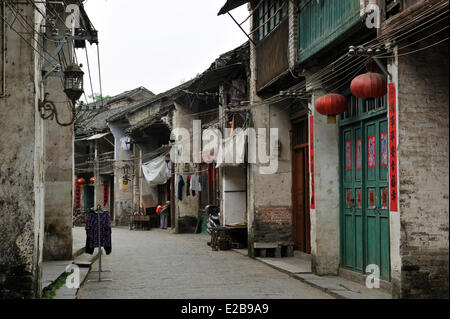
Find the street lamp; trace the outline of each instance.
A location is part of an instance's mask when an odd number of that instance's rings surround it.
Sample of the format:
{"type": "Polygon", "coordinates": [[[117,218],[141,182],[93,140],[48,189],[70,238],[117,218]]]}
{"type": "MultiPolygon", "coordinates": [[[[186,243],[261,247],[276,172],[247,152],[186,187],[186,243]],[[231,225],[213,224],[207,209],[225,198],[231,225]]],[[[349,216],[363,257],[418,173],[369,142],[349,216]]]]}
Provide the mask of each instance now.
{"type": "Polygon", "coordinates": [[[64,127],[72,125],[76,119],[76,111],[75,106],[76,102],[81,96],[84,92],[83,87],[83,79],[84,73],[79,65],[75,64],[68,65],[64,73],[64,91],[67,96],[71,102],[70,109],[71,109],[72,117],[71,121],[67,123],[62,123],[59,121],[57,109],[54,102],[47,100],[48,93],[46,93],[43,101],[39,101],[39,111],[41,118],[45,120],[49,119],[51,120],[55,119],[59,125],[64,127]]]}
{"type": "Polygon", "coordinates": [[[73,106],[75,103],[81,96],[84,93],[83,88],[83,79],[84,73],[81,69],[77,64],[73,64],[68,66],[64,72],[64,91],[68,97],[72,102],[73,106]]]}

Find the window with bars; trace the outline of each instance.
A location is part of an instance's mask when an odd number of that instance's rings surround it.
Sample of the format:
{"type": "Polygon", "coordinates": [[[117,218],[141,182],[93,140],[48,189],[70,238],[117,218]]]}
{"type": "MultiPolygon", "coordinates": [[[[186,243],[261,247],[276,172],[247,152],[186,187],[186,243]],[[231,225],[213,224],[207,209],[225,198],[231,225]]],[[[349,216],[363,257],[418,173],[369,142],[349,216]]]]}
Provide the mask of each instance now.
{"type": "Polygon", "coordinates": [[[355,118],[366,113],[380,111],[387,108],[387,100],[386,96],[380,98],[362,99],[358,98],[352,95],[347,96],[347,111],[341,115],[341,120],[355,118]]]}
{"type": "Polygon", "coordinates": [[[257,41],[264,39],[270,32],[278,26],[285,16],[286,17],[288,14],[288,0],[263,0],[263,3],[259,5],[259,6],[255,13],[254,33],[257,41]]]}

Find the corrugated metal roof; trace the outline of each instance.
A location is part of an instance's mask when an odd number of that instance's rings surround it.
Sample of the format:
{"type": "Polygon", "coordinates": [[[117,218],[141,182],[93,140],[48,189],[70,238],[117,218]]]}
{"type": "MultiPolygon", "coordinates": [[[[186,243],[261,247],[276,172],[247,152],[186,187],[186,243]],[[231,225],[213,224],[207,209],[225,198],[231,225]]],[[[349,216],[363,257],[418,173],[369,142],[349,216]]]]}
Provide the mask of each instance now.
{"type": "Polygon", "coordinates": [[[111,134],[109,131],[108,133],[106,133],[96,134],[86,139],[89,141],[92,140],[96,140],[111,134]]]}

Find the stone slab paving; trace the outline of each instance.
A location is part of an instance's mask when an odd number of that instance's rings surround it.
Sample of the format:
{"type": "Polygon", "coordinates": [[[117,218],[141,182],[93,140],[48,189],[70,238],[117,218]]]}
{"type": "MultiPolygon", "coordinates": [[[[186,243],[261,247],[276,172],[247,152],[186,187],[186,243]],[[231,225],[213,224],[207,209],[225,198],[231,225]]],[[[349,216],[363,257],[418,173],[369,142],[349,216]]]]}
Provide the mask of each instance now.
{"type": "Polygon", "coordinates": [[[319,276],[312,274],[296,274],[295,276],[306,283],[330,293],[338,298],[349,299],[393,299],[390,293],[381,289],[370,289],[365,286],[338,276],[319,276]]]}
{"type": "Polygon", "coordinates": [[[74,258],[84,251],[84,249],[86,241],[86,233],[84,227],[74,227],[72,228],[73,246],[73,252],[74,258]]]}
{"type": "Polygon", "coordinates": [[[276,258],[260,258],[256,258],[256,259],[276,268],[283,270],[287,272],[296,274],[305,273],[311,273],[311,260],[304,260],[298,257],[276,258]]]}
{"type": "MultiPolygon", "coordinates": [[[[207,246],[208,236],[190,234],[176,235],[166,231],[153,229],[149,231],[132,231],[120,228],[112,228],[112,255],[102,257],[103,268],[113,272],[104,274],[104,278],[109,278],[114,281],[101,283],[86,281],[79,291],[76,298],[83,299],[133,298],[140,299],[281,299],[326,299],[334,298],[319,289],[310,286],[262,263],[231,251],[213,251],[207,246]]],[[[99,274],[91,272],[88,276],[88,280],[95,280],[99,274]]],[[[91,269],[98,269],[97,261],[91,269]]]]}

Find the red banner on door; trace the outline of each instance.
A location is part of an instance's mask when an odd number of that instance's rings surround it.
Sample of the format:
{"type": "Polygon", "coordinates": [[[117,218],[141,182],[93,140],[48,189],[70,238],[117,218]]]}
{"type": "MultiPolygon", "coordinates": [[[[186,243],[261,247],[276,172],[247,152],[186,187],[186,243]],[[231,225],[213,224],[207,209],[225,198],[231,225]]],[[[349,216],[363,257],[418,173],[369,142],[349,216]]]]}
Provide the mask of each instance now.
{"type": "Polygon", "coordinates": [[[397,117],[396,94],[396,89],[394,83],[390,83],[389,86],[389,148],[390,170],[390,212],[398,212],[398,178],[397,155],[397,117]]]}
{"type": "Polygon", "coordinates": [[[109,185],[108,181],[105,180],[104,183],[104,193],[103,206],[107,206],[109,199],[109,185]]]}
{"type": "Polygon", "coordinates": [[[81,185],[79,183],[75,183],[75,209],[79,209],[81,206],[81,185]]]}
{"type": "Polygon", "coordinates": [[[310,209],[315,209],[315,176],[314,155],[314,117],[310,116],[309,130],[310,140],[309,150],[310,152],[310,164],[311,184],[311,198],[310,209]]]}

